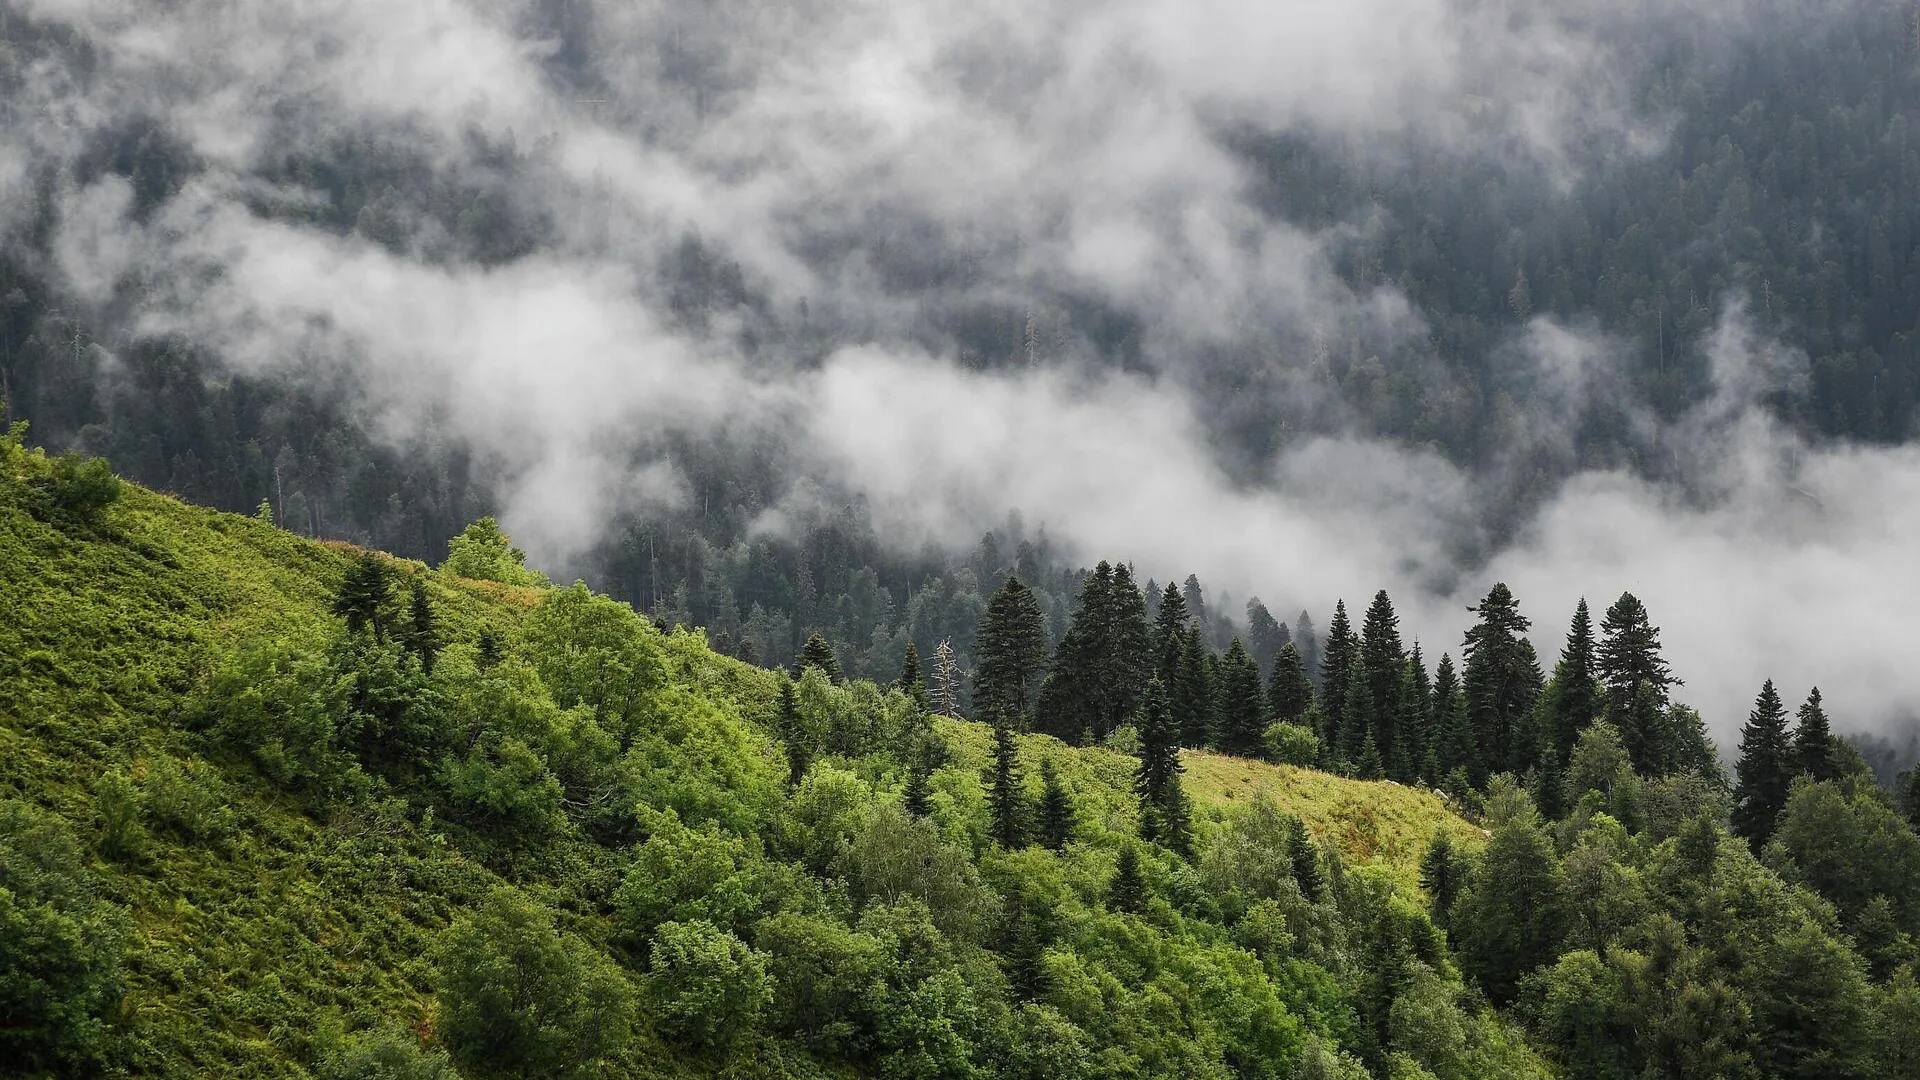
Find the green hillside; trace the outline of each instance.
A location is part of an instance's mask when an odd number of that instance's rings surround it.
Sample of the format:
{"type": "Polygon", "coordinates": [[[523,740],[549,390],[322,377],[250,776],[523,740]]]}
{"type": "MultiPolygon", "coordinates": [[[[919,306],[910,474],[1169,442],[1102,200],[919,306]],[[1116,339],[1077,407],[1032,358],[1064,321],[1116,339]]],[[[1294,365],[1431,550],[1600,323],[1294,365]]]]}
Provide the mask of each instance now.
{"type": "Polygon", "coordinates": [[[1131,756],[1026,736],[1019,753],[1035,804],[1044,760],[1073,798],[1074,836],[1062,849],[1001,850],[988,840],[986,728],[922,714],[900,691],[802,677],[794,706],[816,755],[796,787],[777,731],[782,677],[711,653],[698,634],[668,633],[591,593],[471,580],[380,556],[394,592],[358,633],[333,609],[362,552],[301,539],[259,520],[211,512],[19,448],[0,448],[0,798],[0,914],[49,931],[4,958],[43,981],[8,993],[0,1035],[29,1066],[58,1074],[297,1076],[523,1075],[1288,1076],[1307,1066],[1340,1076],[1387,1055],[1360,958],[1383,948],[1420,956],[1428,993],[1477,1075],[1535,1073],[1534,1057],[1460,985],[1425,916],[1413,866],[1436,828],[1473,843],[1481,834],[1425,793],[1199,753],[1187,756],[1198,838],[1192,861],[1143,845],[1137,901],[1111,891],[1116,862],[1138,828],[1131,756]],[[1282,807],[1343,857],[1325,861],[1334,896],[1302,897],[1282,807]],[[910,762],[927,747],[944,759],[931,774],[925,823],[898,809],[910,762]],[[410,651],[415,582],[434,616],[432,672],[410,651]]]}

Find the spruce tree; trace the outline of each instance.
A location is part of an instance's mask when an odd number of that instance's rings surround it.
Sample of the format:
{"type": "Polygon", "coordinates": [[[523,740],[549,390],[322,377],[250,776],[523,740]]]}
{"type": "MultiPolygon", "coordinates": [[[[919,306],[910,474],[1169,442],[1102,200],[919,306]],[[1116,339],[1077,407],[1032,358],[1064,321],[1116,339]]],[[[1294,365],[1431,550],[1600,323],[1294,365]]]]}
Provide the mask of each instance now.
{"type": "Polygon", "coordinates": [[[1480,758],[1464,690],[1459,684],[1450,654],[1444,652],[1434,680],[1432,713],[1436,730],[1437,774],[1428,780],[1439,786],[1458,770],[1463,770],[1470,776],[1483,774],[1486,768],[1480,758]]]}
{"type": "Polygon", "coordinates": [[[1151,634],[1151,645],[1155,660],[1155,675],[1170,689],[1177,679],[1181,657],[1185,645],[1188,615],[1184,599],[1175,585],[1170,581],[1161,594],[1151,634]]]}
{"type": "Polygon", "coordinates": [[[1398,696],[1398,718],[1396,722],[1396,740],[1393,752],[1387,763],[1387,773],[1390,778],[1403,783],[1411,783],[1417,779],[1431,742],[1431,733],[1429,720],[1430,690],[1422,687],[1418,672],[1417,654],[1405,662],[1398,696]]]}
{"type": "Polygon", "coordinates": [[[417,576],[409,582],[409,620],[404,632],[404,646],[418,658],[424,672],[431,674],[440,648],[440,634],[437,617],[423,582],[417,576]]]}
{"type": "Polygon", "coordinates": [[[1828,781],[1838,778],[1838,770],[1835,766],[1833,740],[1829,721],[1822,707],[1820,690],[1815,686],[1798,712],[1794,746],[1794,756],[1798,770],[1816,781],[1828,781]]]}
{"type": "Polygon", "coordinates": [[[1074,810],[1069,793],[1061,782],[1052,759],[1043,759],[1041,770],[1042,792],[1039,814],[1039,822],[1042,844],[1052,850],[1061,850],[1071,838],[1074,830],[1074,810]]]}
{"type": "Polygon", "coordinates": [[[1124,842],[1118,857],[1115,873],[1109,885],[1108,906],[1111,910],[1136,914],[1144,909],[1146,897],[1145,884],[1141,873],[1137,848],[1130,842],[1124,842]]]}
{"type": "Polygon", "coordinates": [[[345,619],[349,632],[356,633],[371,629],[377,642],[384,643],[386,626],[385,608],[392,598],[393,584],[385,559],[371,551],[362,551],[345,577],[332,603],[332,613],[345,619]]]}
{"type": "Polygon", "coordinates": [[[1261,748],[1267,709],[1261,688],[1259,668],[1239,639],[1235,637],[1221,663],[1218,693],[1220,718],[1218,748],[1225,753],[1241,756],[1257,756],[1261,748]]]}
{"type": "Polygon", "coordinates": [[[988,798],[993,840],[1005,849],[1016,850],[1025,844],[1027,811],[1022,774],[1019,766],[1017,737],[1012,723],[1003,717],[994,723],[993,732],[994,738],[993,767],[989,782],[988,798]]]}
{"type": "Polygon", "coordinates": [[[1320,688],[1318,680],[1321,663],[1319,640],[1309,613],[1303,610],[1297,614],[1292,626],[1293,642],[1301,658],[1302,667],[1318,693],[1320,688]]]}
{"type": "Polygon", "coordinates": [[[790,677],[797,680],[807,667],[819,668],[835,685],[841,682],[841,670],[834,651],[822,634],[814,632],[809,635],[790,670],[790,677]]]}
{"type": "Polygon", "coordinates": [[[1616,701],[1616,695],[1609,693],[1607,716],[1618,730],[1635,771],[1643,775],[1663,775],[1668,771],[1664,726],[1664,709],[1659,690],[1651,683],[1642,681],[1624,699],[1616,701]]]}
{"type": "Polygon", "coordinates": [[[922,674],[919,654],[916,645],[910,640],[906,643],[901,672],[894,686],[913,700],[920,711],[925,712],[929,709],[929,695],[922,674]]]}
{"type": "Polygon", "coordinates": [[[1376,780],[1383,779],[1385,775],[1382,761],[1382,757],[1372,731],[1367,731],[1354,768],[1355,775],[1362,780],[1376,780]]]}
{"type": "Polygon", "coordinates": [[[1429,842],[1421,861],[1420,884],[1429,897],[1434,923],[1444,929],[1447,925],[1447,916],[1465,878],[1466,866],[1456,852],[1450,834],[1444,830],[1436,830],[1429,842]]]}
{"type": "Polygon", "coordinates": [[[1582,731],[1600,717],[1602,704],[1595,666],[1595,644],[1589,608],[1586,600],[1582,597],[1577,604],[1562,652],[1553,672],[1551,683],[1554,703],[1553,736],[1560,760],[1564,763],[1582,731]]]}
{"type": "Polygon", "coordinates": [[[1288,815],[1285,821],[1287,832],[1287,856],[1292,876],[1303,897],[1310,902],[1318,903],[1326,892],[1326,876],[1321,864],[1319,851],[1309,835],[1303,821],[1296,816],[1288,815]]]}
{"type": "Polygon", "coordinates": [[[1248,599],[1245,610],[1248,622],[1248,649],[1261,673],[1263,681],[1270,679],[1279,653],[1290,641],[1290,634],[1286,624],[1278,622],[1258,597],[1248,599]]]}
{"type": "Polygon", "coordinates": [[[1181,732],[1182,746],[1201,747],[1211,744],[1214,725],[1214,681],[1210,663],[1212,657],[1203,640],[1199,626],[1191,621],[1184,632],[1176,681],[1169,689],[1169,703],[1181,732]]]}
{"type": "Polygon", "coordinates": [[[1174,722],[1166,695],[1157,678],[1150,680],[1138,717],[1139,763],[1135,789],[1144,803],[1157,803],[1168,788],[1177,784],[1182,767],[1179,759],[1180,733],[1174,722]]]}
{"type": "Polygon", "coordinates": [[[1358,637],[1353,634],[1344,604],[1344,600],[1338,602],[1324,642],[1319,670],[1319,702],[1324,714],[1336,725],[1343,723],[1347,714],[1345,704],[1353,661],[1358,650],[1358,637]]]}
{"type": "Polygon", "coordinates": [[[782,742],[789,768],[789,785],[797,787],[806,775],[812,759],[811,742],[798,709],[794,682],[790,680],[782,680],[780,697],[776,721],[776,732],[782,742]]]}
{"type": "MultiPolygon", "coordinates": [[[[1339,725],[1337,757],[1344,771],[1352,772],[1358,769],[1366,744],[1373,742],[1373,734],[1368,719],[1374,714],[1370,680],[1364,666],[1355,663],[1349,670],[1348,685],[1343,704],[1344,712],[1339,725]]],[[[1375,753],[1377,759],[1378,751],[1376,742],[1375,753]]]]}
{"type": "Polygon", "coordinates": [[[1471,609],[1480,615],[1479,622],[1466,633],[1463,650],[1466,663],[1463,681],[1479,762],[1467,763],[1473,783],[1480,786],[1491,773],[1514,771],[1528,762],[1514,759],[1515,735],[1524,733],[1527,716],[1540,689],[1540,675],[1524,636],[1531,622],[1519,613],[1517,603],[1505,583],[1497,583],[1480,604],[1471,609]]]}
{"type": "Polygon", "coordinates": [[[476,643],[476,665],[483,670],[491,668],[499,664],[504,657],[504,650],[497,635],[488,627],[481,630],[476,643]]]}
{"type": "Polygon", "coordinates": [[[1900,809],[1911,827],[1920,832],[1920,764],[1900,775],[1899,782],[1900,809]]]}
{"type": "Polygon", "coordinates": [[[1399,717],[1399,696],[1407,658],[1398,629],[1399,618],[1385,589],[1378,591],[1363,620],[1359,655],[1366,672],[1372,708],[1367,723],[1383,761],[1392,761],[1398,751],[1396,727],[1399,717]]]}
{"type": "Polygon", "coordinates": [[[914,818],[926,818],[931,811],[930,763],[924,753],[916,756],[910,767],[903,794],[903,809],[914,818]]]}
{"type": "Polygon", "coordinates": [[[1181,590],[1187,613],[1192,619],[1204,628],[1210,623],[1206,609],[1203,589],[1195,574],[1189,574],[1181,590]]]}
{"type": "Polygon", "coordinates": [[[1300,723],[1314,703],[1312,687],[1300,654],[1291,641],[1281,647],[1273,666],[1273,673],[1267,689],[1268,719],[1274,722],[1300,723]]]}
{"type": "Polygon", "coordinates": [[[1095,736],[1102,738],[1127,721],[1136,709],[1154,668],[1145,598],[1134,580],[1131,567],[1123,563],[1114,567],[1108,614],[1111,623],[1106,629],[1102,671],[1107,683],[1095,736]]]}
{"type": "Polygon", "coordinates": [[[1767,680],[1742,731],[1741,755],[1736,766],[1736,784],[1734,793],[1733,832],[1745,838],[1756,851],[1770,838],[1780,813],[1784,809],[1794,768],[1788,737],[1786,712],[1771,680],[1767,680]]]}
{"type": "Polygon", "coordinates": [[[1668,689],[1681,681],[1672,676],[1668,665],[1661,655],[1658,628],[1651,625],[1645,606],[1631,592],[1623,592],[1605,614],[1601,626],[1601,637],[1595,651],[1595,674],[1603,686],[1610,702],[1629,700],[1640,682],[1648,683],[1663,704],[1666,699],[1668,689]]]}
{"type": "Polygon", "coordinates": [[[1016,730],[1026,729],[1031,693],[1047,662],[1044,617],[1031,591],[1015,577],[1009,577],[991,600],[975,639],[974,654],[977,660],[974,702],[976,716],[996,725],[1003,722],[1016,730]]]}

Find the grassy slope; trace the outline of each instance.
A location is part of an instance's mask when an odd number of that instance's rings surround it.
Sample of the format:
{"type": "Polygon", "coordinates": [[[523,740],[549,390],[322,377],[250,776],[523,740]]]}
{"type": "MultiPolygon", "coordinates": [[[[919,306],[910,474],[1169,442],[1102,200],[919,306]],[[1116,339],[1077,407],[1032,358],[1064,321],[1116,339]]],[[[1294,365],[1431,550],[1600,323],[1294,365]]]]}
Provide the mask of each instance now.
{"type": "MultiPolygon", "coordinates": [[[[297,1076],[316,1017],[385,1015],[429,1026],[431,1005],[421,954],[454,912],[487,892],[496,875],[408,824],[361,811],[318,822],[244,776],[225,783],[210,769],[201,774],[234,808],[233,827],[211,844],[158,832],[146,859],[133,867],[97,860],[108,895],[131,912],[138,932],[129,954],[131,1067],[138,1074],[297,1076]]],[[[169,757],[194,765],[196,749],[185,727],[193,689],[211,657],[252,635],[319,636],[329,624],[326,603],[350,561],[352,548],[309,541],[247,518],[197,508],[130,486],[98,534],[62,532],[0,500],[0,795],[17,795],[57,810],[87,836],[93,828],[92,790],[102,771],[120,767],[138,776],[169,757]]],[[[1413,863],[1432,830],[1443,827],[1476,844],[1480,834],[1429,794],[1208,754],[1187,755],[1188,785],[1206,812],[1267,792],[1355,862],[1385,860],[1411,880],[1413,863]]],[[[1088,813],[1120,828],[1130,827],[1132,758],[1102,749],[1076,750],[1036,735],[1028,752],[1054,756],[1088,813]]],[[[760,721],[767,719],[774,677],[704,650],[690,635],[674,635],[668,646],[678,679],[760,721]]],[[[471,639],[482,625],[509,632],[539,592],[426,574],[430,589],[454,635],[471,639]]],[[[979,724],[943,722],[961,769],[985,763],[990,738],[979,724]]],[[[637,1051],[648,1074],[694,1074],[661,1046],[637,1051]]],[[[522,867],[522,877],[538,877],[546,868],[522,867]]]]}

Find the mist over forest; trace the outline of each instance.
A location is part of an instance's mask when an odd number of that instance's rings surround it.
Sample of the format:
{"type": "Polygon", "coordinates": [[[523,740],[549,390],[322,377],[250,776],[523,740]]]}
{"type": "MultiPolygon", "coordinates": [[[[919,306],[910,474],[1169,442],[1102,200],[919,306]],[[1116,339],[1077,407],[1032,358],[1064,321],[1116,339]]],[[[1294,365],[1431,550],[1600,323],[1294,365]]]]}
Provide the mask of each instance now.
{"type": "Polygon", "coordinates": [[[719,3],[6,0],[0,17],[0,382],[35,442],[103,455],[128,477],[230,511],[267,504],[286,527],[439,561],[462,526],[490,512],[556,580],[578,577],[670,624],[701,625],[722,652],[780,664],[819,630],[852,674],[891,676],[905,642],[965,649],[999,580],[1014,571],[1036,588],[1052,641],[1064,633],[1086,566],[1113,558],[1158,585],[1195,576],[1210,604],[1212,649],[1249,635],[1249,597],[1295,630],[1387,588],[1430,655],[1458,647],[1471,604],[1506,581],[1549,657],[1578,598],[1640,597],[1723,748],[1763,679],[1824,690],[1839,731],[1879,734],[1910,758],[1920,461],[1915,451],[1920,234],[1910,195],[1920,177],[1920,26],[1912,3],[1251,2],[719,3]]]}

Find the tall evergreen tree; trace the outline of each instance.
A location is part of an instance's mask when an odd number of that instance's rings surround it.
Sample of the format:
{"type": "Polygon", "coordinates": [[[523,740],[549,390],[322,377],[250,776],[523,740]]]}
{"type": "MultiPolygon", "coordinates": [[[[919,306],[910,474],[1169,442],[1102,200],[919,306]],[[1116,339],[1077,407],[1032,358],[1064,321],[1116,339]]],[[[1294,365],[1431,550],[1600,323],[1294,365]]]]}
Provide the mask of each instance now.
{"type": "Polygon", "coordinates": [[[404,646],[419,659],[423,671],[430,674],[437,658],[441,642],[438,619],[423,582],[416,576],[409,582],[409,620],[404,632],[404,646]]]}
{"type": "Polygon", "coordinates": [[[1582,731],[1600,717],[1602,703],[1599,683],[1596,674],[1594,632],[1587,602],[1584,597],[1578,601],[1560,658],[1556,664],[1550,684],[1554,708],[1552,733],[1560,762],[1565,762],[1582,731]]]}
{"type": "Polygon", "coordinates": [[[1345,722],[1347,716],[1346,701],[1352,666],[1359,648],[1358,638],[1352,631],[1343,600],[1337,602],[1335,614],[1328,628],[1319,669],[1319,705],[1331,724],[1337,727],[1345,722]]]}
{"type": "Polygon", "coordinates": [[[841,670],[834,651],[823,635],[817,631],[810,634],[796,658],[790,671],[790,677],[797,680],[807,667],[819,668],[835,685],[841,681],[841,670]]]}
{"type": "Polygon", "coordinates": [[[1097,735],[1103,738],[1133,715],[1154,668],[1145,598],[1140,588],[1135,584],[1131,567],[1121,562],[1114,567],[1105,658],[1108,687],[1097,735]]]}
{"type": "Polygon", "coordinates": [[[1670,771],[1665,736],[1665,712],[1659,690],[1651,683],[1643,681],[1635,685],[1631,693],[1622,700],[1614,701],[1615,695],[1610,692],[1607,714],[1618,730],[1635,771],[1644,775],[1663,775],[1670,771]]]}
{"type": "Polygon", "coordinates": [[[1528,759],[1514,760],[1515,737],[1524,727],[1534,699],[1540,688],[1540,674],[1524,636],[1531,622],[1521,615],[1514,598],[1505,583],[1497,583],[1480,604],[1471,609],[1480,615],[1479,622],[1466,633],[1463,648],[1466,664],[1463,681],[1479,762],[1467,763],[1472,781],[1479,786],[1493,772],[1514,771],[1528,763],[1528,759]]]}
{"type": "Polygon", "coordinates": [[[1437,785],[1458,770],[1463,770],[1469,775],[1480,775],[1486,770],[1480,758],[1464,689],[1460,686],[1450,654],[1443,653],[1434,681],[1432,715],[1436,730],[1436,753],[1438,772],[1428,780],[1437,785]]]}
{"type": "Polygon", "coordinates": [[[1043,729],[1067,741],[1080,741],[1085,735],[1100,739],[1130,716],[1151,668],[1143,601],[1126,566],[1114,567],[1103,560],[1082,583],[1078,609],[1060,642],[1042,690],[1039,710],[1043,729]]]}
{"type": "Polygon", "coordinates": [[[478,637],[476,645],[476,665],[483,670],[491,668],[499,664],[504,657],[504,650],[499,638],[490,628],[483,628],[478,637]]]}
{"type": "Polygon", "coordinates": [[[1118,858],[1115,874],[1110,883],[1108,895],[1108,907],[1114,911],[1136,914],[1144,909],[1146,897],[1145,884],[1141,873],[1137,848],[1132,842],[1123,842],[1118,858]]]}
{"type": "Polygon", "coordinates": [[[1156,678],[1150,682],[1139,713],[1139,763],[1135,787],[1141,803],[1141,826],[1144,837],[1177,847],[1183,845],[1186,825],[1185,801],[1179,778],[1183,768],[1179,758],[1180,732],[1175,723],[1164,692],[1156,678]]]}
{"type": "Polygon", "coordinates": [[[974,702],[976,716],[997,725],[1003,722],[1017,731],[1027,727],[1031,694],[1047,660],[1044,616],[1031,590],[1011,576],[992,597],[975,639],[974,654],[977,661],[974,702]]]}
{"type": "Polygon", "coordinates": [[[1217,689],[1219,725],[1217,747],[1225,753],[1241,756],[1256,756],[1261,748],[1267,710],[1257,665],[1239,639],[1235,637],[1221,663],[1219,684],[1217,689]]]}
{"type": "Polygon", "coordinates": [[[1394,761],[1403,749],[1397,746],[1396,728],[1399,717],[1399,696],[1407,658],[1398,629],[1399,618],[1385,589],[1378,591],[1363,620],[1359,655],[1366,670],[1372,709],[1367,724],[1383,761],[1394,761]]]}
{"type": "Polygon", "coordinates": [[[1204,591],[1196,575],[1190,574],[1184,583],[1181,591],[1188,615],[1204,629],[1210,625],[1204,598],[1204,591]]]}
{"type": "Polygon", "coordinates": [[[1303,897],[1310,902],[1318,903],[1326,892],[1326,876],[1321,864],[1319,848],[1312,840],[1302,820],[1296,816],[1287,815],[1285,822],[1287,833],[1287,856],[1292,876],[1303,897]]]}
{"type": "Polygon", "coordinates": [[[1757,851],[1770,838],[1778,818],[1786,803],[1794,766],[1787,730],[1787,715],[1771,679],[1764,684],[1742,733],[1741,755],[1736,766],[1735,806],[1732,819],[1733,831],[1746,839],[1757,851]]]}
{"type": "Polygon", "coordinates": [[[1432,739],[1431,725],[1429,721],[1430,691],[1421,686],[1417,653],[1403,665],[1402,681],[1397,696],[1398,712],[1393,753],[1387,763],[1387,776],[1402,783],[1410,783],[1417,779],[1432,739]]]}
{"type": "Polygon", "coordinates": [[[1447,926],[1447,916],[1466,878],[1466,865],[1456,852],[1450,834],[1444,829],[1434,831],[1421,860],[1420,884],[1428,895],[1435,923],[1443,928],[1447,926]]]}
{"type": "Polygon", "coordinates": [[[1292,640],[1288,627],[1277,620],[1257,597],[1252,597],[1246,604],[1248,627],[1247,647],[1261,673],[1263,680],[1270,679],[1279,651],[1292,640]]]}
{"type": "Polygon", "coordinates": [[[997,713],[993,728],[994,743],[993,764],[987,792],[993,840],[1006,850],[1016,850],[1025,845],[1027,811],[1023,779],[1018,759],[1018,744],[1013,722],[1003,713],[997,713]]]}
{"type": "Polygon", "coordinates": [[[1204,641],[1198,624],[1190,622],[1184,634],[1176,681],[1171,690],[1169,700],[1185,746],[1202,747],[1211,744],[1215,722],[1214,709],[1215,705],[1213,659],[1204,641]]]}
{"type": "Polygon", "coordinates": [[[1369,721],[1374,712],[1371,690],[1371,681],[1363,664],[1353,664],[1349,670],[1348,685],[1343,704],[1344,712],[1339,725],[1338,759],[1348,772],[1357,770],[1366,746],[1373,743],[1377,759],[1378,750],[1369,721]]]}
{"type": "Polygon", "coordinates": [[[1050,850],[1061,850],[1071,838],[1074,830],[1074,810],[1069,792],[1061,782],[1052,758],[1043,759],[1041,768],[1042,792],[1039,814],[1041,841],[1050,850]]]}
{"type": "Polygon", "coordinates": [[[386,627],[386,607],[392,598],[393,583],[385,558],[371,551],[362,551],[349,569],[332,603],[332,612],[346,621],[349,632],[357,633],[370,628],[377,642],[384,642],[386,627]]]}
{"type": "Polygon", "coordinates": [[[1319,640],[1310,614],[1303,610],[1297,614],[1293,624],[1292,633],[1295,646],[1300,655],[1303,669],[1315,686],[1316,693],[1321,689],[1318,680],[1322,660],[1319,640]]]}
{"type": "Polygon", "coordinates": [[[926,754],[916,754],[910,766],[903,794],[903,807],[913,818],[926,818],[931,812],[931,763],[926,754]]]}
{"type": "Polygon", "coordinates": [[[1823,709],[1820,691],[1816,686],[1798,711],[1794,747],[1794,757],[1797,770],[1817,781],[1829,781],[1839,777],[1834,758],[1834,742],[1828,718],[1823,709]]]}
{"type": "Polygon", "coordinates": [[[1679,683],[1661,654],[1658,628],[1651,625],[1648,613],[1639,599],[1629,592],[1624,592],[1605,613],[1601,626],[1601,636],[1595,652],[1595,671],[1607,694],[1609,703],[1629,701],[1639,683],[1648,683],[1663,704],[1670,686],[1679,683]]]}
{"type": "Polygon", "coordinates": [[[1188,613],[1184,599],[1175,585],[1169,582],[1162,593],[1154,619],[1151,643],[1155,658],[1155,675],[1170,689],[1178,677],[1180,660],[1186,637],[1188,613]]]}
{"type": "Polygon", "coordinates": [[[922,712],[928,711],[930,704],[930,698],[921,670],[920,658],[916,645],[910,640],[906,643],[901,672],[895,686],[910,697],[922,712]]]}
{"type": "Polygon", "coordinates": [[[808,771],[812,757],[811,740],[798,710],[795,686],[792,680],[782,680],[779,704],[776,719],[776,732],[781,740],[789,768],[789,786],[798,786],[808,771]]]}
{"type": "Polygon", "coordinates": [[[1273,666],[1273,674],[1267,690],[1269,721],[1299,723],[1314,703],[1313,690],[1301,656],[1291,641],[1281,648],[1273,666]]]}

